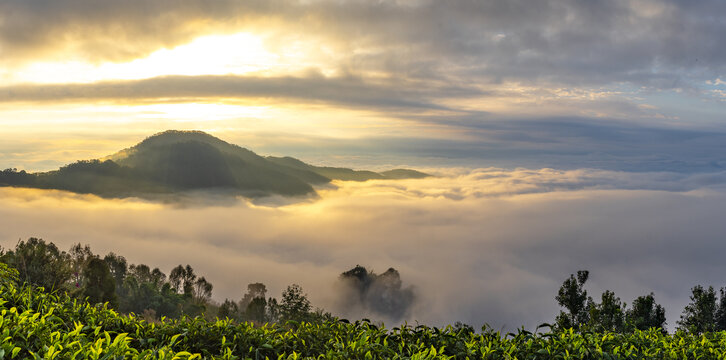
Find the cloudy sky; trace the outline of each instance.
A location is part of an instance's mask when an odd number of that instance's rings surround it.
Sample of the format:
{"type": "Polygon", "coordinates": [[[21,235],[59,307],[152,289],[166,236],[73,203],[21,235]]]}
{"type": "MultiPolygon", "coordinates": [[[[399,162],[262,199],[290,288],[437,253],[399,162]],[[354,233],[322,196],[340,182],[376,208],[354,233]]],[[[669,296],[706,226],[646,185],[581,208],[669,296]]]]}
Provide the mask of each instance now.
{"type": "Polygon", "coordinates": [[[265,153],[296,155],[323,162],[353,158],[365,165],[386,162],[480,165],[543,164],[616,168],[645,166],[662,170],[684,168],[712,169],[723,167],[723,112],[726,99],[726,48],[723,43],[725,4],[719,0],[693,2],[640,0],[632,1],[449,1],[217,0],[103,1],[92,0],[3,0],[0,4],[0,127],[7,138],[0,146],[0,164],[42,171],[75,159],[101,156],[168,128],[205,130],[265,153]]]}
{"type": "Polygon", "coordinates": [[[338,190],[323,189],[318,200],[280,206],[276,200],[263,205],[244,202],[175,206],[134,201],[108,201],[56,193],[3,190],[0,240],[6,248],[20,238],[40,236],[63,245],[82,240],[103,251],[116,249],[133,260],[172,266],[171,262],[194,262],[214,279],[217,298],[235,295],[239,286],[227,272],[273,267],[267,280],[277,286],[295,281],[309,284],[324,305],[326,280],[358,263],[383,271],[390,265],[400,269],[403,279],[420,289],[420,309],[436,308],[436,313],[413,312],[419,319],[436,322],[461,320],[514,327],[552,319],[557,309],[553,299],[557,286],[570,273],[589,267],[595,293],[609,287],[626,300],[653,290],[668,308],[672,326],[697,281],[723,286],[708,273],[726,270],[715,254],[724,253],[722,215],[726,168],[726,3],[720,0],[499,1],[451,0],[296,0],[0,0],[0,166],[42,172],[79,159],[99,158],[132,145],[150,135],[168,129],[199,129],[264,155],[291,155],[315,164],[377,169],[408,165],[441,175],[435,180],[394,183],[337,184],[338,190]],[[159,254],[158,244],[182,244],[207,259],[171,260],[159,254]],[[256,219],[243,226],[220,214],[256,219]],[[106,215],[94,222],[88,213],[106,215]]]}

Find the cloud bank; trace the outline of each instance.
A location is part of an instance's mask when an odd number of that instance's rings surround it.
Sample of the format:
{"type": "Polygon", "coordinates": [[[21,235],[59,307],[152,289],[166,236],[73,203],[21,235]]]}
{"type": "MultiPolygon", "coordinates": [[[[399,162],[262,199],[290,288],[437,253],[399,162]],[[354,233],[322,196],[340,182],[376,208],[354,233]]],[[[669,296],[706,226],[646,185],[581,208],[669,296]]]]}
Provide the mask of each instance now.
{"type": "Polygon", "coordinates": [[[674,0],[664,1],[639,0],[633,1],[582,2],[573,0],[521,1],[477,1],[461,0],[442,2],[429,0],[393,1],[310,1],[288,0],[216,1],[212,3],[194,0],[131,1],[49,0],[8,0],[0,4],[0,45],[7,61],[21,61],[33,58],[68,56],[96,61],[126,61],[146,55],[159,48],[183,44],[200,35],[260,29],[270,37],[273,45],[294,39],[293,33],[321,37],[338,51],[354,50],[337,62],[342,70],[404,74],[412,78],[476,79],[497,82],[507,79],[522,82],[545,80],[566,84],[598,85],[625,82],[662,89],[692,87],[693,80],[712,80],[723,73],[726,56],[720,35],[726,30],[723,19],[726,6],[719,0],[701,1],[696,4],[674,0]]]}
{"type": "Polygon", "coordinates": [[[79,143],[90,138],[125,135],[126,140],[171,128],[197,129],[257,138],[279,136],[255,148],[278,155],[319,158],[338,154],[436,166],[594,168],[611,170],[686,172],[723,171],[726,140],[722,118],[726,89],[726,52],[721,35],[726,29],[726,6],[719,0],[697,2],[640,0],[588,1],[568,0],[514,1],[428,0],[345,1],[261,0],[239,1],[161,0],[7,0],[0,3],[0,79],[6,80],[0,88],[0,127],[7,138],[0,146],[0,164],[46,170],[94,151],[79,143]],[[154,53],[177,49],[215,35],[223,39],[198,56],[178,56],[178,73],[150,60],[154,53]],[[67,141],[53,150],[37,142],[37,126],[67,141]],[[125,70],[101,69],[106,65],[128,65],[125,70]],[[115,125],[115,135],[108,135],[109,123],[115,125]],[[229,62],[206,61],[205,56],[229,62]],[[85,78],[83,69],[97,75],[85,78]],[[38,73],[49,78],[25,76],[38,73]]]}
{"type": "Polygon", "coordinates": [[[0,102],[23,102],[27,103],[48,102],[74,102],[105,101],[115,103],[140,102],[162,102],[166,99],[173,99],[177,102],[189,102],[222,99],[273,98],[312,102],[322,102],[348,106],[382,109],[431,110],[451,110],[425,99],[444,96],[470,96],[483,93],[477,89],[456,88],[452,87],[419,89],[411,88],[396,88],[396,84],[376,82],[366,82],[358,78],[327,78],[320,76],[298,77],[211,76],[169,76],[139,80],[111,81],[87,84],[19,85],[0,88],[0,102]]]}
{"type": "MultiPolygon", "coordinates": [[[[256,123],[269,123],[275,120],[208,121],[206,125],[214,127],[211,134],[264,155],[292,156],[316,165],[354,167],[372,170],[399,167],[430,167],[453,166],[476,167],[581,169],[585,168],[615,171],[680,173],[684,174],[719,173],[726,169],[726,131],[715,129],[695,129],[683,127],[635,124],[613,119],[597,119],[582,117],[551,117],[499,119],[495,116],[418,116],[412,121],[378,118],[366,112],[345,113],[345,118],[335,118],[319,126],[317,112],[292,111],[283,115],[278,125],[289,124],[287,132],[274,132],[254,127],[256,123]],[[351,139],[305,132],[311,129],[318,129],[327,127],[336,134],[352,127],[371,132],[351,139]]],[[[129,124],[119,120],[111,125],[98,122],[91,124],[78,123],[64,124],[62,131],[30,134],[23,124],[8,126],[7,142],[0,144],[0,169],[15,167],[31,171],[50,170],[81,159],[101,158],[142,139],[150,134],[174,128],[193,130],[205,125],[197,122],[151,121],[129,124]],[[113,127],[113,133],[108,133],[109,126],[113,127]]],[[[122,114],[108,114],[108,120],[124,119],[122,114]]]]}
{"type": "MultiPolygon", "coordinates": [[[[316,306],[333,309],[339,296],[334,285],[341,273],[360,263],[379,274],[394,266],[400,273],[405,286],[415,286],[417,301],[401,319],[437,325],[460,320],[478,326],[486,322],[497,328],[531,327],[553,319],[558,310],[553,296],[566,276],[582,268],[592,271],[588,290],[593,295],[610,288],[626,302],[653,291],[657,301],[665,306],[671,330],[688,299],[689,288],[696,284],[724,286],[719,276],[725,269],[721,256],[724,252],[722,215],[726,209],[726,192],[723,174],[691,175],[672,173],[627,173],[596,170],[494,169],[438,169],[438,178],[400,181],[340,182],[337,189],[320,189],[320,199],[277,206],[236,201],[229,202],[197,201],[163,204],[133,200],[107,200],[60,192],[1,188],[0,235],[3,247],[13,247],[18,238],[41,237],[66,249],[74,243],[90,244],[95,253],[117,252],[133,263],[145,263],[168,271],[177,264],[190,264],[214,284],[214,299],[240,298],[249,283],[264,282],[272,294],[278,294],[290,283],[300,283],[316,306]]],[[[359,315],[394,323],[394,318],[362,310],[359,315]]]]}
{"type": "MultiPolygon", "coordinates": [[[[724,32],[726,8],[720,0],[710,0],[692,4],[674,0],[664,1],[641,0],[633,1],[585,2],[573,0],[515,1],[506,2],[458,0],[443,2],[428,0],[395,1],[269,0],[203,2],[196,0],[168,1],[11,0],[0,3],[0,45],[7,76],[14,85],[0,89],[0,101],[120,101],[187,102],[211,97],[262,98],[269,96],[366,106],[384,112],[394,108],[418,111],[455,109],[459,112],[583,116],[637,119],[684,119],[698,122],[719,121],[724,90],[726,55],[720,34],[724,32]],[[55,62],[57,70],[73,72],[73,64],[131,63],[162,49],[171,49],[207,35],[250,33],[261,39],[272,58],[300,52],[308,55],[267,74],[264,70],[247,77],[218,75],[220,68],[207,69],[190,63],[197,77],[161,77],[143,68],[144,79],[123,82],[110,75],[93,84],[23,85],[21,73],[35,71],[22,66],[55,62]]],[[[233,42],[225,47],[244,46],[233,42]]]]}

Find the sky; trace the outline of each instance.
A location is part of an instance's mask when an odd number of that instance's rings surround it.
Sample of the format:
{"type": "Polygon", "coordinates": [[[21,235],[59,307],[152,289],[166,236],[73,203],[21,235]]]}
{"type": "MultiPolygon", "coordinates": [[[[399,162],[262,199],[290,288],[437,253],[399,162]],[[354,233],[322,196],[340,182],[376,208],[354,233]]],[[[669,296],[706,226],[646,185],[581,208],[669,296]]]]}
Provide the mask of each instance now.
{"type": "Polygon", "coordinates": [[[714,254],[723,253],[722,239],[726,233],[717,215],[723,211],[726,158],[726,5],[723,1],[637,0],[446,1],[238,0],[0,0],[0,167],[43,172],[80,159],[101,158],[167,129],[201,130],[264,155],[290,155],[314,164],[381,170],[405,165],[439,175],[434,179],[399,182],[336,183],[336,189],[320,189],[318,198],[301,202],[273,199],[261,205],[238,199],[218,204],[193,196],[185,206],[149,203],[141,200],[108,200],[62,193],[3,189],[0,245],[12,246],[18,238],[37,236],[65,245],[81,241],[100,251],[116,250],[134,261],[170,266],[180,262],[194,263],[213,279],[216,299],[235,296],[245,285],[234,281],[257,281],[261,268],[269,269],[266,281],[278,288],[290,282],[303,282],[322,305],[334,303],[324,288],[341,272],[359,263],[383,272],[391,265],[400,270],[403,281],[418,289],[418,304],[408,319],[444,323],[458,320],[513,327],[551,320],[558,309],[553,298],[560,282],[580,268],[590,268],[593,291],[613,290],[625,301],[652,291],[666,306],[672,327],[687,299],[689,288],[699,282],[725,285],[710,274],[726,270],[714,254]],[[162,255],[159,243],[185,247],[178,261],[162,255]],[[231,272],[251,272],[251,276],[229,277],[231,272]],[[238,225],[231,216],[250,219],[238,225]]]}

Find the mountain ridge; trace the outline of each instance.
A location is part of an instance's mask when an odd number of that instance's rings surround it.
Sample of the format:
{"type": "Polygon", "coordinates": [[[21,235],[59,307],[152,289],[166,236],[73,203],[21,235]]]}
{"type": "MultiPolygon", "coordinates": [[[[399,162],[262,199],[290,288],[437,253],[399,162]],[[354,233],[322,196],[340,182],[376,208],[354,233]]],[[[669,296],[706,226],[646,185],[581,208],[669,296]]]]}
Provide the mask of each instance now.
{"type": "Polygon", "coordinates": [[[10,169],[0,172],[0,186],[10,186],[65,190],[78,193],[88,193],[106,197],[118,198],[134,196],[143,197],[156,194],[170,194],[192,190],[221,189],[231,191],[247,197],[255,197],[271,195],[294,196],[306,196],[315,194],[314,186],[327,184],[333,180],[354,181],[364,181],[378,179],[424,178],[431,175],[409,169],[395,169],[379,173],[371,171],[334,167],[319,167],[291,157],[261,156],[250,150],[223,140],[201,131],[167,130],[148,137],[135,145],[99,159],[78,161],[52,171],[32,173],[10,169]]]}

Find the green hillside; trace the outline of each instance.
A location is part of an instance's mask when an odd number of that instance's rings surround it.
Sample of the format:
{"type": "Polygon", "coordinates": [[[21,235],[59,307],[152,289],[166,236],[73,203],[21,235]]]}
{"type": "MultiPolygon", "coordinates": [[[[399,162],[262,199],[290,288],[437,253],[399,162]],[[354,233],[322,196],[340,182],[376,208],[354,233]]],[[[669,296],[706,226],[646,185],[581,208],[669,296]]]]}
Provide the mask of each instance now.
{"type": "Polygon", "coordinates": [[[157,194],[169,194],[188,190],[215,189],[230,191],[251,197],[275,194],[287,196],[297,196],[315,194],[314,186],[324,184],[334,180],[355,180],[418,178],[429,175],[412,170],[398,169],[383,173],[328,167],[317,167],[289,157],[262,157],[247,149],[229,143],[200,131],[175,131],[171,130],[154,135],[135,145],[99,160],[80,161],[49,172],[31,174],[10,169],[0,172],[0,186],[15,186],[67,190],[79,193],[89,193],[107,197],[143,196],[157,194]]]}

